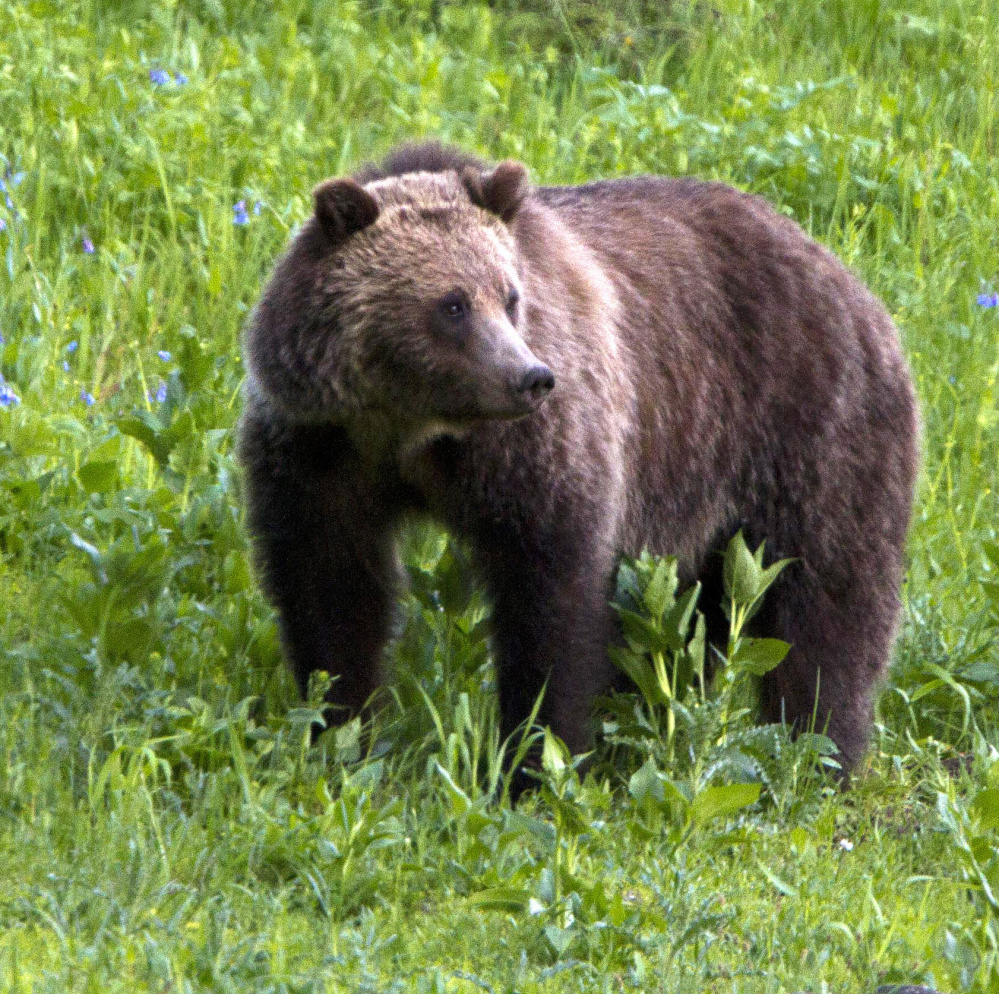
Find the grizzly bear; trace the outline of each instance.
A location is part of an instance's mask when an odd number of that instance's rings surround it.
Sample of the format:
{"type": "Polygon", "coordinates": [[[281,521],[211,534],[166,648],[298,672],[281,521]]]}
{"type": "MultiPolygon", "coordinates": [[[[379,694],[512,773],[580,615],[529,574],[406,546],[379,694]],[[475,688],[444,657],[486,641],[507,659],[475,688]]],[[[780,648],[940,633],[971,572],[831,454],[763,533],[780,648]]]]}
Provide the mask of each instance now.
{"type": "Polygon", "coordinates": [[[762,719],[827,729],[847,769],[863,754],[871,723],[871,697],[892,649],[917,457],[917,408],[896,330],[881,304],[833,255],[760,199],[715,182],[645,176],[569,186],[530,186],[525,166],[509,160],[493,167],[464,152],[432,144],[405,147],[352,178],[327,180],[314,191],[314,210],[278,263],[245,330],[247,375],[240,441],[251,531],[262,585],[277,610],[286,653],[302,692],[317,668],[335,676],[330,703],[344,715],[357,714],[375,691],[400,577],[394,539],[403,520],[423,514],[468,541],[489,598],[503,737],[521,726],[544,689],[539,716],[576,753],[591,744],[590,706],[615,680],[607,649],[616,632],[610,601],[618,559],[642,552],[677,555],[684,582],[705,581],[704,609],[720,601],[720,551],[740,528],[752,547],[766,539],[769,555],[794,559],[768,594],[755,629],[793,646],[783,662],[761,680],[762,719]]]}

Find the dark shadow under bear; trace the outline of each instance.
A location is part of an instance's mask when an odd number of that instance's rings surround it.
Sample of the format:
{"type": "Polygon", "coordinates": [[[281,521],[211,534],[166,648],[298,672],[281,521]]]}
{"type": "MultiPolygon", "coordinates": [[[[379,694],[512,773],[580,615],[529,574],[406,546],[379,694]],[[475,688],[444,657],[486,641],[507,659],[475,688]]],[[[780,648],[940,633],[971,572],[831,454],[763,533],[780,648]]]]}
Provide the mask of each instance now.
{"type": "Polygon", "coordinates": [[[240,436],[253,540],[264,587],[279,612],[284,644],[300,688],[321,667],[337,677],[332,702],[355,714],[375,690],[399,581],[394,536],[406,516],[423,513],[469,540],[491,599],[503,736],[523,722],[547,679],[540,717],[576,752],[590,745],[590,703],[614,680],[606,649],[615,629],[608,603],[618,557],[645,549],[678,555],[683,580],[707,579],[704,606],[717,602],[718,552],[740,527],[752,546],[766,538],[769,555],[796,559],[768,594],[755,629],[793,644],[784,662],[762,680],[763,720],[827,726],[847,768],[863,753],[869,733],[872,692],[889,659],[899,607],[898,590],[917,459],[917,411],[896,331],[883,307],[831,254],[761,200],[717,183],[650,177],[531,189],[520,164],[505,162],[491,171],[471,155],[431,145],[403,148],[380,167],[317,187],[315,211],[277,265],[248,326],[246,403],[240,436]]]}

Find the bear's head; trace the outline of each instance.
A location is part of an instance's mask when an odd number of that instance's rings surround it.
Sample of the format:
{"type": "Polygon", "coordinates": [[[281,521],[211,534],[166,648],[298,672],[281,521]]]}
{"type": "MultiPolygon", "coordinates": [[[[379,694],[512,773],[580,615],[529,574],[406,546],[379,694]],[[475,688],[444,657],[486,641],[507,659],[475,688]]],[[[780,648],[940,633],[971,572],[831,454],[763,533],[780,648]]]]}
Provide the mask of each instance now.
{"type": "Polygon", "coordinates": [[[432,423],[467,427],[483,420],[522,417],[535,409],[554,386],[554,373],[533,354],[525,339],[527,310],[513,225],[530,191],[526,168],[517,162],[504,162],[489,171],[475,167],[391,176],[363,184],[351,179],[326,180],[314,190],[315,210],[276,267],[247,327],[246,343],[250,381],[285,415],[296,420],[343,422],[368,413],[409,426],[432,423]]]}

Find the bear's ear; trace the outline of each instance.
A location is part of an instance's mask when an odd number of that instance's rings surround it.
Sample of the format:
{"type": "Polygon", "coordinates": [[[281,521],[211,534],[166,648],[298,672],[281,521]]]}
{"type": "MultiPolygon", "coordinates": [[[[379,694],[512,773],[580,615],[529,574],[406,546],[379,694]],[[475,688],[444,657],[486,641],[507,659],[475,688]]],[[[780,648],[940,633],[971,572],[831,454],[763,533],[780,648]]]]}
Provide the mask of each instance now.
{"type": "Polygon", "coordinates": [[[470,198],[474,204],[495,214],[508,224],[513,219],[531,191],[527,167],[515,160],[507,160],[497,165],[491,172],[484,173],[468,168],[463,171],[462,178],[470,198]]]}
{"type": "Polygon", "coordinates": [[[331,179],[320,183],[313,191],[316,216],[325,232],[332,240],[340,241],[370,225],[377,219],[379,212],[378,202],[372,195],[352,179],[331,179]]]}

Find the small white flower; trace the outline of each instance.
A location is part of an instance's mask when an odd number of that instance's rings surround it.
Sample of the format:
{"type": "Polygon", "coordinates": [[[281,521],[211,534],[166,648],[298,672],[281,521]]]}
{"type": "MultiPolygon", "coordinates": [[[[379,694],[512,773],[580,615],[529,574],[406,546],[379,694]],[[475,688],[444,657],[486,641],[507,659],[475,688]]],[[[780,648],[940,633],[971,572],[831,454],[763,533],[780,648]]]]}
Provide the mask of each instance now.
{"type": "Polygon", "coordinates": [[[528,908],[529,914],[533,916],[541,914],[544,910],[544,905],[535,898],[531,897],[529,900],[528,908]]]}
{"type": "Polygon", "coordinates": [[[844,838],[839,841],[840,848],[847,852],[852,851],[854,847],[854,843],[850,840],[846,838],[844,838]]]}

